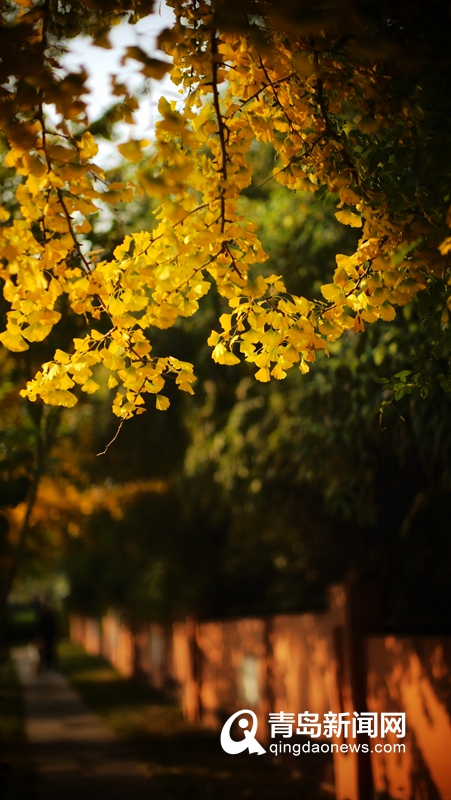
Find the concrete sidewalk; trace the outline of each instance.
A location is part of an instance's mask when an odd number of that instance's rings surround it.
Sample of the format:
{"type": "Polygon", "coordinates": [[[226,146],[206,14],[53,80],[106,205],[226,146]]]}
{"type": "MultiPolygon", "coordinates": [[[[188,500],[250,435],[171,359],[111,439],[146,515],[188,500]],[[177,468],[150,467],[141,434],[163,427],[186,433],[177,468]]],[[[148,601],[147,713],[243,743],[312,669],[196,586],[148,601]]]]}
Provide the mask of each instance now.
{"type": "Polygon", "coordinates": [[[90,711],[64,677],[57,673],[35,674],[29,653],[26,648],[17,648],[12,652],[18,675],[24,694],[26,721],[26,733],[31,749],[31,755],[38,779],[37,796],[40,800],[143,800],[151,796],[151,780],[146,775],[145,768],[133,759],[120,739],[98,716],[90,711]]]}

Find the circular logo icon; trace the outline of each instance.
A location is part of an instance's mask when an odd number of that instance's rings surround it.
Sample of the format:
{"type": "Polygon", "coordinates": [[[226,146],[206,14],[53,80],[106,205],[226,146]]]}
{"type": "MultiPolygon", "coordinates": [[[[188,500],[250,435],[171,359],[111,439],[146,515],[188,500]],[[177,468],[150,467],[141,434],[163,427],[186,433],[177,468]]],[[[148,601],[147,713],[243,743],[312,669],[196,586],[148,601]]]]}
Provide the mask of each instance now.
{"type": "Polygon", "coordinates": [[[266,752],[255,738],[258,725],[257,716],[252,710],[244,709],[235,713],[227,720],[222,729],[220,739],[221,746],[226,753],[234,755],[243,752],[247,750],[251,753],[256,753],[260,755],[266,752]],[[244,737],[241,741],[236,741],[231,738],[230,733],[231,727],[234,721],[241,716],[243,718],[239,720],[238,724],[244,731],[244,737]],[[250,731],[245,729],[249,727],[249,720],[242,715],[250,715],[252,719],[252,726],[250,731]]]}

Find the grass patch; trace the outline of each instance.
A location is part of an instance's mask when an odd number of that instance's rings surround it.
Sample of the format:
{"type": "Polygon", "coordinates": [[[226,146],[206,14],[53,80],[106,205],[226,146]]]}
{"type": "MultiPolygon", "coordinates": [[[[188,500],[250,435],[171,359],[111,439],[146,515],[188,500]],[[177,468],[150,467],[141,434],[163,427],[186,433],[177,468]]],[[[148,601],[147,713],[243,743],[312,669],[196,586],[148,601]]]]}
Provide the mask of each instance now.
{"type": "Polygon", "coordinates": [[[33,774],[30,764],[28,746],[25,738],[24,721],[24,712],[21,692],[12,661],[5,656],[0,663],[0,796],[6,800],[31,800],[35,799],[33,774]]]}
{"type": "Polygon", "coordinates": [[[100,658],[87,655],[80,647],[65,641],[59,647],[59,666],[92,709],[104,717],[108,724],[127,740],[134,755],[147,766],[152,780],[152,798],[168,800],[248,800],[255,798],[262,800],[300,800],[323,800],[331,797],[301,776],[299,758],[275,765],[268,756],[261,758],[246,753],[231,757],[221,750],[218,733],[189,724],[183,719],[180,709],[157,692],[120,676],[112,666],[100,658]]]}

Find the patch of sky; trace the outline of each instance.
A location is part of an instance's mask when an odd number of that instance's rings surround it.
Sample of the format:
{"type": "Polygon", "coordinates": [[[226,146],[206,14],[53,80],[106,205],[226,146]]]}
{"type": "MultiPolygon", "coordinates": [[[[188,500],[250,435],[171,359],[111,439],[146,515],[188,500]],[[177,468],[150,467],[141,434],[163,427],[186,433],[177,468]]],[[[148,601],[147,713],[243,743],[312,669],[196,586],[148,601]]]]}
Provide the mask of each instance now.
{"type": "Polygon", "coordinates": [[[99,139],[99,153],[95,161],[105,169],[113,168],[122,162],[122,158],[114,145],[131,139],[152,139],[155,123],[158,118],[158,101],[163,94],[167,99],[181,99],[178,91],[167,75],[160,81],[146,79],[140,72],[141,64],[131,59],[121,63],[127,47],[138,46],[150,56],[165,59],[166,55],[157,49],[157,37],[164,28],[171,27],[174,18],[172,10],[162,2],[156,5],[156,11],[133,25],[125,21],[112,28],[109,34],[110,50],[95,46],[90,36],[80,36],[68,43],[68,52],[62,57],[62,66],[68,72],[78,72],[83,67],[88,74],[87,87],[89,92],[82,98],[87,105],[88,120],[92,122],[101,117],[119,99],[112,94],[111,76],[116,75],[118,81],[126,85],[128,89],[139,101],[139,107],[133,114],[134,124],[117,123],[115,130],[115,144],[105,140],[99,139]]]}

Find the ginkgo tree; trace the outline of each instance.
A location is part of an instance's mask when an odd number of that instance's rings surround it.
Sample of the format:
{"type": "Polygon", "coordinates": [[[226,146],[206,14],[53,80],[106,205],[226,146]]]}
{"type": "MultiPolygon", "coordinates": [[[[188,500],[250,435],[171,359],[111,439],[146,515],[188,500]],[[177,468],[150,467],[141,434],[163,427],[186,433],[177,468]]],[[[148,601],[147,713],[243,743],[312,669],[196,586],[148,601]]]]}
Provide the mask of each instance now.
{"type": "MultiPolygon", "coordinates": [[[[1,342],[16,353],[49,336],[63,315],[79,315],[86,320],[85,333],[54,353],[22,391],[30,400],[71,407],[77,402],[77,390],[95,394],[104,379],[114,391],[113,410],[122,420],[143,412],[147,394],[156,395],[156,408],[166,410],[165,382],[172,377],[182,391],[193,393],[194,366],[171,355],[154,355],[152,334],[194,314],[214,283],[225,307],[208,339],[216,363],[233,366],[242,358],[254,365],[257,381],[282,380],[293,366],[306,374],[318,355],[347,331],[363,332],[366,324],[388,321],[420,292],[437,286],[434,302],[446,336],[451,299],[449,261],[451,248],[450,173],[445,124],[450,106],[449,22],[447,5],[440,1],[414,11],[409,3],[287,2],[196,0],[168,0],[176,18],[172,28],[162,32],[158,44],[168,58],[155,58],[136,46],[124,55],[139,62],[146,78],[161,78],[167,71],[180,92],[180,101],[161,99],[150,151],[141,152],[146,142],[131,140],[118,148],[126,158],[142,163],[133,182],[108,182],[96,159],[98,146],[86,123],[86,73],[67,74],[59,68],[66,39],[89,29],[97,46],[108,46],[108,29],[123,18],[135,21],[151,11],[151,3],[123,0],[113,3],[10,0],[2,12],[2,49],[12,53],[0,63],[0,123],[9,149],[4,162],[18,176],[15,214],[1,208],[0,253],[4,298],[10,306],[1,342]],[[271,143],[276,157],[271,177],[298,193],[312,192],[336,205],[336,219],[361,231],[355,253],[337,253],[319,298],[294,295],[282,274],[268,274],[256,224],[241,213],[240,195],[253,183],[249,152],[254,141],[271,143]],[[87,250],[83,241],[99,208],[128,200],[142,190],[157,198],[156,225],[127,236],[110,258],[87,250]]],[[[120,115],[130,122],[137,102],[115,76],[112,84],[120,115]]]]}

